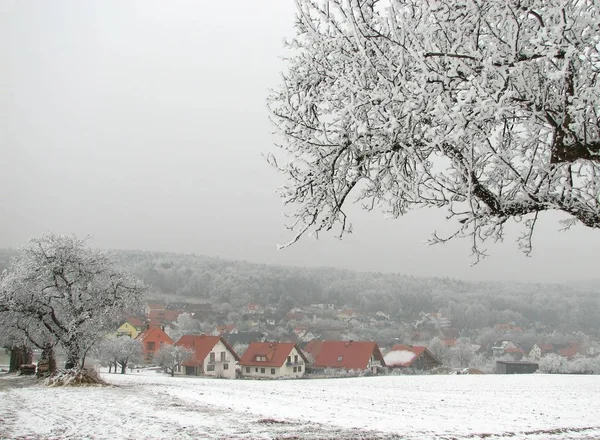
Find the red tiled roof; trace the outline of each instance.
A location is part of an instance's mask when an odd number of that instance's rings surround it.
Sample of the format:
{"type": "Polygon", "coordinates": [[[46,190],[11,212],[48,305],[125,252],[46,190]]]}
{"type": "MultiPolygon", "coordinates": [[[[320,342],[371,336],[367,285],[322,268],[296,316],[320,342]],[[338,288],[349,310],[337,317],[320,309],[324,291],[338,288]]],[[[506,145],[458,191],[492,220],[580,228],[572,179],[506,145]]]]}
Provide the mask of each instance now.
{"type": "Polygon", "coordinates": [[[558,350],[558,354],[561,356],[565,357],[570,358],[574,357],[579,351],[579,345],[575,344],[573,344],[568,347],[564,348],[558,350]]]}
{"type": "Polygon", "coordinates": [[[303,351],[309,354],[314,358],[318,355],[322,347],[322,341],[316,340],[310,340],[306,345],[303,351]]]}
{"type": "Polygon", "coordinates": [[[313,366],[319,368],[343,368],[349,370],[355,369],[360,370],[366,369],[372,355],[385,366],[382,355],[379,348],[375,342],[358,341],[321,341],[319,353],[315,356],[313,366]]]}
{"type": "Polygon", "coordinates": [[[131,316],[129,317],[123,321],[123,324],[128,323],[135,327],[142,327],[146,325],[146,321],[138,317],[132,316],[131,316]]]}
{"type": "Polygon", "coordinates": [[[148,318],[151,320],[157,320],[173,322],[177,320],[177,319],[183,312],[176,310],[151,310],[148,314],[148,318]]]}
{"type": "Polygon", "coordinates": [[[294,347],[306,363],[308,361],[300,349],[293,343],[265,342],[251,342],[248,348],[239,360],[239,364],[243,366],[282,367],[294,347]],[[266,361],[257,361],[256,356],[262,356],[266,357],[266,361]]]}
{"type": "Polygon", "coordinates": [[[543,344],[539,346],[541,350],[546,352],[553,351],[554,351],[554,346],[551,344],[543,344]]]}
{"type": "Polygon", "coordinates": [[[183,335],[174,345],[190,348],[194,350],[194,356],[183,364],[185,366],[195,366],[203,363],[205,359],[218,342],[220,341],[225,345],[227,349],[233,356],[236,361],[239,361],[239,357],[235,352],[235,351],[227,342],[227,341],[220,336],[204,335],[183,335]]]}

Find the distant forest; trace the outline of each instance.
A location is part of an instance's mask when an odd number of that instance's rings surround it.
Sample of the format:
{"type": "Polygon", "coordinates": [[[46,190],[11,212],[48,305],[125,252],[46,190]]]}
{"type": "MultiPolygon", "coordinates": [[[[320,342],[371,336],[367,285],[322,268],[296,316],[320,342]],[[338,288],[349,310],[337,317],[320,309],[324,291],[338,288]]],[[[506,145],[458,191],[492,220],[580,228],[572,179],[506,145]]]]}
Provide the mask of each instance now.
{"type": "MultiPolygon", "coordinates": [[[[282,311],[314,303],[334,303],[339,307],[355,308],[363,312],[383,311],[396,320],[412,321],[422,312],[442,312],[452,319],[452,326],[461,329],[478,329],[500,323],[513,322],[524,327],[535,325],[566,332],[583,331],[590,335],[600,335],[600,289],[592,283],[566,284],[521,283],[509,282],[468,282],[445,278],[423,278],[397,274],[365,272],[325,268],[288,267],[227,260],[204,256],[142,251],[111,251],[126,269],[152,286],[152,297],[202,303],[211,303],[216,308],[239,309],[252,302],[276,307],[282,311]]],[[[0,270],[8,268],[10,258],[16,254],[16,250],[0,250],[0,270]]]]}

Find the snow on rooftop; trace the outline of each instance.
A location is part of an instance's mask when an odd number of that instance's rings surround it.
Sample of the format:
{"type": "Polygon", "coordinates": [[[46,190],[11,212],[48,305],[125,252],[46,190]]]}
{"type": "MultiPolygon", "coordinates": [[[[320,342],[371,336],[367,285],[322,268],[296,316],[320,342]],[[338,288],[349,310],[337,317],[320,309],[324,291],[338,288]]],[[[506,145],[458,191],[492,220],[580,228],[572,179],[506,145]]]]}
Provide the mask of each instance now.
{"type": "Polygon", "coordinates": [[[387,366],[407,366],[413,361],[416,356],[416,354],[411,351],[405,350],[395,350],[387,353],[384,357],[384,361],[387,366]]]}

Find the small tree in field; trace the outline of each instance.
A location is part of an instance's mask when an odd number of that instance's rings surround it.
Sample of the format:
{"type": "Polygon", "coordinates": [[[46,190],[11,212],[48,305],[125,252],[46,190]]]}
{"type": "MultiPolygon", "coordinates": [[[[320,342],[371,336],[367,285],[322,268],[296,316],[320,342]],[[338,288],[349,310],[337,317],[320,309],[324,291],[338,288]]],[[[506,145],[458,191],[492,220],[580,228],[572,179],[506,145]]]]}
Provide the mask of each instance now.
{"type": "Polygon", "coordinates": [[[173,377],[177,370],[182,364],[193,356],[194,352],[193,350],[183,346],[179,346],[168,344],[163,344],[156,353],[154,357],[154,361],[173,377]]]}
{"type": "Polygon", "coordinates": [[[123,315],[137,312],[141,307],[146,288],[139,280],[120,271],[106,253],[89,248],[84,241],[72,236],[48,234],[38,239],[32,239],[13,262],[10,271],[2,276],[0,287],[0,319],[4,317],[12,322],[12,328],[26,336],[33,344],[41,348],[51,350],[58,345],[65,351],[67,357],[66,368],[83,367],[87,353],[107,332],[115,329],[123,315]]]}
{"type": "Polygon", "coordinates": [[[268,158],[284,174],[286,182],[280,193],[286,204],[296,205],[290,226],[296,233],[289,245],[308,233],[316,234],[338,227],[340,236],[352,229],[344,210],[353,199],[369,210],[378,207],[395,217],[421,207],[443,207],[457,220],[455,233],[442,237],[435,235],[432,242],[441,242],[460,235],[470,237],[476,259],[483,255],[482,241],[502,238],[506,221],[513,218],[524,226],[518,245],[528,254],[531,250],[531,238],[539,213],[553,209],[567,214],[566,227],[578,222],[591,228],[600,228],[600,35],[600,3],[593,0],[460,0],[438,1],[412,0],[298,0],[297,37],[288,43],[290,50],[282,85],[268,97],[272,119],[283,139],[283,155],[268,158]]]}

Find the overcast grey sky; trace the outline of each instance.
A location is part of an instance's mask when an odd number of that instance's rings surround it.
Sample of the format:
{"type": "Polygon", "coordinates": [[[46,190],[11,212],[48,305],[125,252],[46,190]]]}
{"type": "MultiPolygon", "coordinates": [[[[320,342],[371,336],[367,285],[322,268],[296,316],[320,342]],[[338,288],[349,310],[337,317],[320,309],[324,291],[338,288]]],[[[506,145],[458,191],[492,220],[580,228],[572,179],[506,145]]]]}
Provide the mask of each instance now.
{"type": "Polygon", "coordinates": [[[0,0],[0,152],[0,247],[15,247],[46,231],[92,236],[95,245],[107,248],[159,250],[201,254],[268,263],[329,266],[371,271],[388,271],[427,276],[447,276],[468,279],[562,280],[598,278],[597,251],[600,247],[600,231],[579,227],[560,233],[556,214],[544,214],[535,238],[533,258],[526,258],[515,248],[516,231],[509,232],[506,242],[488,247],[491,257],[471,268],[468,240],[430,247],[425,244],[434,229],[445,229],[444,213],[431,210],[416,212],[398,220],[385,219],[383,214],[350,210],[356,232],[342,241],[329,237],[305,240],[280,252],[275,247],[292,237],[283,225],[282,204],[275,191],[283,179],[266,164],[260,153],[271,151],[274,139],[264,103],[269,88],[276,85],[282,67],[283,37],[292,35],[295,9],[293,0],[222,0],[213,2],[193,0],[16,1],[0,0]]]}

